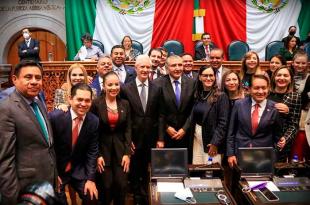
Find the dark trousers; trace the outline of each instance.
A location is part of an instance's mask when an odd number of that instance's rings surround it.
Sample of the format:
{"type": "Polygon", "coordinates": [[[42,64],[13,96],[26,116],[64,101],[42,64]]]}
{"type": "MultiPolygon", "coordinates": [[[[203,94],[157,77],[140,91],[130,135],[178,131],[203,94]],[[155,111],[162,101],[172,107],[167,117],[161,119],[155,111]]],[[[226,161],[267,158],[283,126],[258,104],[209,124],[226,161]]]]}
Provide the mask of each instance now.
{"type": "Polygon", "coordinates": [[[123,167],[117,162],[117,160],[112,158],[111,161],[111,166],[105,166],[104,168],[104,172],[100,174],[99,175],[98,179],[99,179],[98,185],[99,184],[98,188],[99,192],[99,199],[102,205],[110,205],[113,199],[113,204],[116,205],[125,205],[125,201],[127,189],[128,178],[128,174],[123,171],[123,167]]]}
{"type": "Polygon", "coordinates": [[[60,204],[64,205],[68,205],[67,202],[67,200],[65,192],[65,187],[68,183],[79,195],[79,196],[82,200],[82,204],[85,205],[95,204],[97,203],[96,200],[91,200],[89,194],[85,195],[84,194],[84,188],[86,181],[87,180],[79,180],[75,179],[70,176],[66,176],[62,178],[62,183],[60,186],[60,191],[58,194],[58,199],[60,204]]]}
{"type": "Polygon", "coordinates": [[[148,190],[149,178],[148,165],[150,158],[150,152],[149,150],[137,149],[131,158],[130,170],[131,170],[129,175],[130,177],[130,182],[131,186],[134,196],[134,201],[136,205],[147,205],[148,203],[148,190]]]}

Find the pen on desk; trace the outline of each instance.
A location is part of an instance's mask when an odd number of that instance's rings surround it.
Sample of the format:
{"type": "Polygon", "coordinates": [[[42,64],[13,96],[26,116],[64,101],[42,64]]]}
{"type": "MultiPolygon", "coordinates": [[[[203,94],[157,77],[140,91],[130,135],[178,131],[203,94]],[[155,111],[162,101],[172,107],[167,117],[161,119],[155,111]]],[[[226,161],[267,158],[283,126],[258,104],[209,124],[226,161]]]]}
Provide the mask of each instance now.
{"type": "Polygon", "coordinates": [[[264,188],[267,184],[267,182],[263,182],[263,183],[258,184],[252,187],[249,188],[252,190],[259,189],[260,188],[264,188]]]}

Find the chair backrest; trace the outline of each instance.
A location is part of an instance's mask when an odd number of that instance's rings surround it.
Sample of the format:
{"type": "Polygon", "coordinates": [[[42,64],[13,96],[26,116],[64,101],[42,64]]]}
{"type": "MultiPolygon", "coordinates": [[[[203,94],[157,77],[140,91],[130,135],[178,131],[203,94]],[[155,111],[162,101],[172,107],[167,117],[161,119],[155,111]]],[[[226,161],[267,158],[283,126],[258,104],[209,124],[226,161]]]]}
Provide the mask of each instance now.
{"type": "Polygon", "coordinates": [[[176,40],[167,40],[167,42],[166,40],[162,46],[163,47],[167,49],[169,57],[171,54],[180,55],[184,53],[184,47],[182,43],[180,41],[176,40]]]}
{"type": "Polygon", "coordinates": [[[304,45],[304,49],[308,56],[308,62],[310,59],[310,42],[309,42],[304,45]]]}
{"type": "Polygon", "coordinates": [[[236,41],[232,41],[228,46],[228,60],[233,61],[240,61],[243,57],[249,50],[249,45],[245,42],[238,40],[234,40],[236,41]]]}
{"type": "Polygon", "coordinates": [[[132,40],[132,48],[137,49],[142,55],[143,53],[143,45],[139,42],[135,40],[132,40]]]}
{"type": "Polygon", "coordinates": [[[104,46],[102,42],[98,40],[93,40],[93,45],[98,46],[100,48],[103,53],[104,53],[104,46]]]}
{"type": "Polygon", "coordinates": [[[284,43],[281,41],[273,41],[269,43],[268,43],[265,49],[265,60],[268,61],[272,58],[272,56],[279,54],[280,48],[283,48],[284,47],[284,43]]]}

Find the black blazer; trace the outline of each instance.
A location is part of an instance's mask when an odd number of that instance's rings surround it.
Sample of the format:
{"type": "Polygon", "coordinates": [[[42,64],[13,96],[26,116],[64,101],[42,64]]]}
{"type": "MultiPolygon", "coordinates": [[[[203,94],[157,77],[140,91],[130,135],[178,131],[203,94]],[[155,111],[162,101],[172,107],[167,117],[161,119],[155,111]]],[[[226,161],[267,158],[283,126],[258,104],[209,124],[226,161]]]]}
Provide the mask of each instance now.
{"type": "Polygon", "coordinates": [[[114,160],[115,158],[119,164],[121,164],[122,158],[125,154],[130,156],[131,136],[131,125],[130,106],[127,100],[117,99],[118,115],[118,121],[115,128],[113,130],[110,126],[108,119],[107,107],[104,95],[95,99],[91,107],[91,112],[99,117],[99,156],[102,156],[104,158],[106,167],[111,165],[112,154],[116,152],[116,156],[113,156],[114,160]]]}
{"type": "MultiPolygon", "coordinates": [[[[198,101],[203,104],[205,108],[203,113],[202,124],[202,133],[203,147],[206,154],[208,151],[207,145],[212,144],[218,147],[219,153],[223,153],[225,145],[224,144],[226,136],[227,126],[228,122],[229,108],[229,101],[228,97],[225,93],[221,93],[218,97],[217,102],[210,103],[206,100],[198,101]]],[[[193,108],[190,119],[191,119],[191,126],[190,149],[192,153],[193,142],[196,122],[194,121],[195,117],[193,115],[195,114],[194,110],[198,103],[197,101],[193,108]]]]}
{"type": "Polygon", "coordinates": [[[125,82],[123,83],[127,83],[135,80],[136,76],[136,72],[134,68],[130,66],[126,65],[124,65],[124,67],[126,71],[126,75],[125,82]]]}
{"type": "Polygon", "coordinates": [[[258,126],[255,135],[252,134],[251,115],[251,111],[252,101],[251,97],[247,97],[236,101],[231,114],[230,122],[227,139],[227,156],[232,156],[237,155],[237,151],[239,147],[250,147],[251,145],[254,147],[273,147],[278,141],[282,132],[280,116],[277,110],[274,106],[275,103],[273,101],[267,100],[266,108],[263,112],[258,126]]]}
{"type": "Polygon", "coordinates": [[[180,140],[176,141],[177,140],[172,140],[170,136],[166,133],[166,129],[169,125],[177,130],[183,128],[186,132],[189,128],[190,123],[188,119],[191,113],[192,107],[194,103],[194,99],[195,81],[192,79],[182,75],[181,84],[181,99],[180,106],[177,108],[175,94],[171,83],[169,75],[166,75],[160,78],[155,79],[154,83],[160,87],[161,96],[160,99],[160,117],[159,128],[160,132],[159,135],[159,139],[165,141],[165,147],[188,147],[188,134],[180,140]]]}
{"type": "MultiPolygon", "coordinates": [[[[195,60],[200,60],[206,58],[206,55],[205,50],[203,44],[196,49],[195,50],[195,60]]],[[[214,44],[212,42],[211,44],[209,44],[210,48],[210,52],[213,48],[215,48],[214,44]]]]}
{"type": "Polygon", "coordinates": [[[49,113],[49,118],[51,123],[54,135],[55,142],[55,146],[57,165],[58,172],[60,177],[63,177],[65,174],[65,169],[68,163],[71,162],[72,169],[71,176],[76,179],[81,180],[90,180],[94,181],[95,177],[96,169],[96,165],[98,154],[98,127],[99,123],[98,119],[95,115],[91,113],[87,113],[80,131],[75,147],[72,150],[72,119],[70,111],[65,112],[58,110],[49,113]]]}
{"type": "Polygon", "coordinates": [[[40,44],[38,40],[31,38],[29,47],[27,47],[27,45],[25,41],[22,41],[18,46],[18,53],[20,60],[29,60],[40,61],[39,53],[40,51],[40,44]],[[28,52],[23,52],[21,51],[25,50],[28,52]],[[36,48],[38,49],[35,49],[36,48]]]}
{"type": "Polygon", "coordinates": [[[122,87],[122,91],[121,94],[122,98],[128,100],[131,108],[132,135],[132,140],[135,145],[136,149],[148,149],[154,146],[158,138],[158,133],[159,111],[158,113],[159,106],[160,90],[158,86],[153,83],[149,81],[148,94],[147,104],[145,113],[143,110],[136,83],[135,79],[122,87]]]}

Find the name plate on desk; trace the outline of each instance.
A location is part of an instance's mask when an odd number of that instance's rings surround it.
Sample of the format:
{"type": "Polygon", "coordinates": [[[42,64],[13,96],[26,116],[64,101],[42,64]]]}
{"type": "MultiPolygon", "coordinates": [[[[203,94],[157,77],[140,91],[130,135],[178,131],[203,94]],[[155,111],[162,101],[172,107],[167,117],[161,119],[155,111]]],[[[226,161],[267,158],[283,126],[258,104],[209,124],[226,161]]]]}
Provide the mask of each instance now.
{"type": "Polygon", "coordinates": [[[223,187],[222,183],[220,179],[188,179],[188,178],[184,180],[184,184],[185,188],[189,188],[194,192],[216,192],[221,189],[223,189],[223,187]]]}

